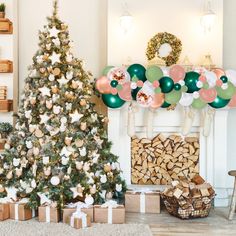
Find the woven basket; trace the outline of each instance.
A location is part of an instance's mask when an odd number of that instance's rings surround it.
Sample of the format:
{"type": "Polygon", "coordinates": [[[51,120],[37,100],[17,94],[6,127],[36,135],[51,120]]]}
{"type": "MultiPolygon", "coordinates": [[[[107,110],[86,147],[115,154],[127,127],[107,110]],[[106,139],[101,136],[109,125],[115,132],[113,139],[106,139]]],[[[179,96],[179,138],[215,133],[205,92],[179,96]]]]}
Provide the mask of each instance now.
{"type": "Polygon", "coordinates": [[[191,198],[185,199],[187,198],[181,197],[177,200],[174,196],[172,197],[165,196],[164,194],[160,194],[163,200],[167,210],[170,214],[182,219],[201,218],[207,217],[209,214],[211,209],[213,198],[214,200],[215,195],[207,197],[191,198]]]}

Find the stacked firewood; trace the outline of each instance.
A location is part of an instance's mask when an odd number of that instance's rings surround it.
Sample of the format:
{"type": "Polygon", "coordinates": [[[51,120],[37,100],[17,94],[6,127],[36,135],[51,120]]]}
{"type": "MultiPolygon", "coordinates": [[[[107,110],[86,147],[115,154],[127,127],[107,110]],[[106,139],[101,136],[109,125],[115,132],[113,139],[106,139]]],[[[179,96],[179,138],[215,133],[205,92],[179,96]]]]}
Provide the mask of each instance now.
{"type": "Polygon", "coordinates": [[[183,139],[180,135],[171,135],[168,137],[166,137],[162,134],[158,134],[153,140],[145,139],[146,138],[140,139],[136,138],[136,137],[132,139],[132,149],[131,153],[132,161],[132,184],[146,184],[165,185],[170,184],[174,180],[178,180],[181,176],[189,180],[199,173],[199,138],[195,137],[187,137],[183,139]]]}
{"type": "Polygon", "coordinates": [[[215,192],[210,184],[206,183],[204,179],[201,176],[197,175],[190,181],[184,179],[177,181],[173,181],[170,187],[166,188],[162,195],[163,200],[166,207],[169,213],[173,215],[177,216],[183,219],[202,217],[208,216],[215,194],[215,192]]]}

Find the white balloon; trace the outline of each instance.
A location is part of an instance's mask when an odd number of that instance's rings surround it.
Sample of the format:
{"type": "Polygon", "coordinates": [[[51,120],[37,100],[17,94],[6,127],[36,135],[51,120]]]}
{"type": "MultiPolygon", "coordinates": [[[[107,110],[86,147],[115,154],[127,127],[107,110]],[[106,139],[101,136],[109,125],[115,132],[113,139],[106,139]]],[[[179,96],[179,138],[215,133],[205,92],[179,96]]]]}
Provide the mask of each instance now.
{"type": "Polygon", "coordinates": [[[193,101],[194,97],[193,99],[193,94],[189,93],[183,93],[181,98],[179,102],[182,106],[186,106],[186,107],[191,105],[193,101]]]}
{"type": "Polygon", "coordinates": [[[148,107],[152,104],[154,97],[154,90],[151,83],[148,81],[146,81],[143,86],[141,90],[137,93],[137,95],[136,99],[138,104],[143,107],[148,107]]]}
{"type": "Polygon", "coordinates": [[[161,67],[162,73],[163,71],[163,76],[169,76],[169,72],[170,68],[168,67],[163,67],[165,66],[161,67]]]}
{"type": "Polygon", "coordinates": [[[234,70],[228,70],[224,73],[226,73],[226,75],[231,83],[233,83],[234,86],[236,86],[236,71],[234,70]]]}
{"type": "Polygon", "coordinates": [[[209,87],[211,88],[216,86],[217,77],[215,73],[210,71],[206,71],[205,73],[205,77],[206,77],[208,84],[209,82],[209,87]]]}

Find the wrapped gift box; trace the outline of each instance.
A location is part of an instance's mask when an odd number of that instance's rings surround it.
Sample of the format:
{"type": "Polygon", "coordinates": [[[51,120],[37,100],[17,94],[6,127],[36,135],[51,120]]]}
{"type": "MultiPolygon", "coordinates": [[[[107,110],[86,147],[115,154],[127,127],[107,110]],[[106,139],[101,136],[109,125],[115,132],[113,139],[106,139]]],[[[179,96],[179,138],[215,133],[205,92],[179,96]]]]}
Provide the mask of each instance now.
{"type": "Polygon", "coordinates": [[[3,220],[9,219],[10,215],[10,211],[9,204],[7,203],[1,203],[0,206],[0,221],[5,221],[3,220]]]}
{"type": "Polygon", "coordinates": [[[19,221],[23,221],[27,220],[32,219],[33,216],[32,211],[30,208],[28,208],[26,203],[10,203],[10,219],[19,220],[19,221]]]}
{"type": "MultiPolygon", "coordinates": [[[[76,213],[76,209],[78,208],[75,207],[73,208],[64,208],[63,211],[63,223],[66,223],[68,216],[71,216],[75,211],[76,213]]],[[[93,206],[90,206],[86,208],[81,208],[81,212],[86,213],[90,218],[91,222],[94,222],[94,210],[93,206]]]]}
{"type": "Polygon", "coordinates": [[[74,212],[71,216],[67,216],[66,221],[66,223],[70,225],[72,227],[78,229],[87,228],[85,227],[90,227],[91,225],[91,221],[90,217],[86,214],[82,212],[79,212],[83,214],[83,217],[79,217],[72,215],[75,214],[74,212]]]}
{"type": "Polygon", "coordinates": [[[158,191],[143,192],[133,191],[127,191],[125,195],[125,208],[126,212],[131,212],[150,213],[160,213],[160,192],[158,191]]]}
{"type": "Polygon", "coordinates": [[[109,207],[104,207],[101,205],[95,205],[94,208],[94,222],[97,223],[102,223],[117,224],[121,224],[125,223],[125,209],[123,205],[119,205],[113,208],[109,207]]]}
{"type": "Polygon", "coordinates": [[[59,209],[53,207],[47,206],[40,206],[38,209],[38,214],[39,214],[38,218],[40,222],[49,222],[47,223],[51,222],[58,223],[60,220],[60,213],[59,209]]]}

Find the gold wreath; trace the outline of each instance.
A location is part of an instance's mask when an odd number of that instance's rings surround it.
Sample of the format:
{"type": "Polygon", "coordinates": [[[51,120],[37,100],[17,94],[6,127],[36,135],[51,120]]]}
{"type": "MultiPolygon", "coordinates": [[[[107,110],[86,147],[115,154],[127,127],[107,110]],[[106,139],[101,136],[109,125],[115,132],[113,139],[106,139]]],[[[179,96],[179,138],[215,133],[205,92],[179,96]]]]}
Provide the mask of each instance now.
{"type": "Polygon", "coordinates": [[[166,66],[170,66],[177,63],[179,59],[182,49],[182,42],[174,35],[166,32],[162,32],[155,35],[148,43],[147,52],[146,50],[146,55],[149,61],[155,58],[156,55],[160,58],[165,61],[166,66]],[[160,57],[159,52],[160,46],[164,44],[167,43],[171,46],[172,50],[168,56],[166,57],[160,57]]]}

